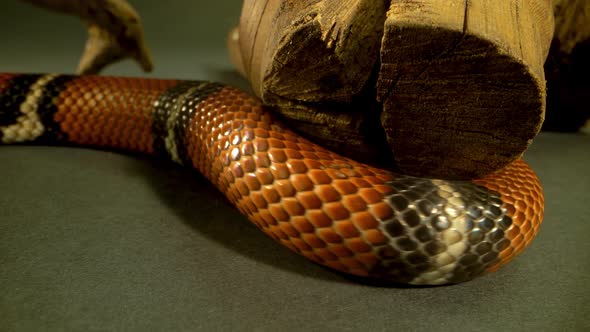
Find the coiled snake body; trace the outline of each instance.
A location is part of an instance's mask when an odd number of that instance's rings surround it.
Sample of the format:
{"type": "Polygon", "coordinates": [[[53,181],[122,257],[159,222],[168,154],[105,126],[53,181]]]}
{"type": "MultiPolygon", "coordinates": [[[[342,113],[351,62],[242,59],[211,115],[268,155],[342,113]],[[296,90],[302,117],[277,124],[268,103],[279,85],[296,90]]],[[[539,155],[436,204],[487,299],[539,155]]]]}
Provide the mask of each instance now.
{"type": "Polygon", "coordinates": [[[129,150],[167,157],[178,163],[195,168],[210,180],[251,221],[265,233],[293,251],[315,262],[346,273],[413,284],[440,284],[461,282],[494,270],[509,261],[529,244],[538,230],[543,215],[543,195],[537,176],[519,159],[493,175],[472,181],[446,181],[400,175],[362,164],[340,156],[310,142],[287,129],[273,118],[256,99],[236,89],[215,83],[191,81],[122,78],[89,76],[0,74],[0,138],[3,143],[34,142],[45,144],[72,144],[129,150]]]}

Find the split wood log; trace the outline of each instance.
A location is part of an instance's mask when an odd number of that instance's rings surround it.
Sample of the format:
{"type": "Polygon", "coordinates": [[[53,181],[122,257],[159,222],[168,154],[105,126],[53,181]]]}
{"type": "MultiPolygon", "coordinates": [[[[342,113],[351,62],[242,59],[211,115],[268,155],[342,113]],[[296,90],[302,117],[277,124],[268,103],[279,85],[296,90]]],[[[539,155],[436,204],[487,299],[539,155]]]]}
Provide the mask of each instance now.
{"type": "Polygon", "coordinates": [[[590,2],[586,0],[554,0],[555,26],[555,32],[549,55],[545,67],[548,88],[547,109],[547,116],[543,128],[548,130],[577,132],[590,118],[590,110],[587,105],[590,92],[590,2]]]}
{"type": "Polygon", "coordinates": [[[539,130],[544,117],[545,101],[545,83],[543,64],[548,51],[553,30],[552,8],[549,0],[403,0],[391,1],[359,0],[245,0],[239,27],[229,40],[232,57],[252,84],[254,91],[267,104],[278,106],[282,115],[299,130],[327,145],[355,157],[392,156],[397,169],[409,174],[449,178],[466,178],[484,175],[501,168],[521,155],[539,130]],[[329,130],[320,130],[325,123],[331,124],[329,130]],[[366,154],[367,145],[375,150],[366,154]]]}
{"type": "Polygon", "coordinates": [[[240,22],[241,50],[247,75],[250,79],[255,92],[266,100],[278,96],[286,99],[310,102],[350,102],[353,96],[360,92],[377,61],[386,9],[384,0],[307,0],[301,1],[245,0],[240,22]]]}
{"type": "Polygon", "coordinates": [[[281,106],[276,110],[296,129],[325,146],[360,159],[378,162],[391,162],[391,155],[378,119],[380,107],[376,104],[374,86],[387,4],[386,0],[245,0],[239,26],[230,33],[228,45],[231,57],[238,70],[248,78],[255,93],[268,105],[281,106]]]}

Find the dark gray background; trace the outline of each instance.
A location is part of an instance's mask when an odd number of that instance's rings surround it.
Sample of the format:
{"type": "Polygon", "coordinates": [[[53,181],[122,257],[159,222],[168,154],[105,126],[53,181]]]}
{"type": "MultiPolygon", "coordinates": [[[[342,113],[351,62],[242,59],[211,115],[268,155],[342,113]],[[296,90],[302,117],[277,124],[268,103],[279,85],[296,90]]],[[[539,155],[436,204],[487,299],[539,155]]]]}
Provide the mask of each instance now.
{"type": "MultiPolygon", "coordinates": [[[[16,331],[41,330],[300,330],[304,329],[413,331],[464,330],[582,331],[590,329],[590,248],[588,237],[590,230],[590,136],[544,133],[537,138],[525,157],[537,171],[544,185],[546,197],[546,218],[538,237],[524,254],[499,272],[460,285],[431,288],[393,288],[361,284],[306,261],[269,240],[227,203],[223,196],[197,174],[168,163],[146,158],[85,149],[13,146],[0,148],[0,330],[16,331]]],[[[225,33],[238,20],[241,0],[188,1],[133,1],[142,16],[157,68],[151,76],[218,80],[244,86],[244,82],[233,72],[225,51],[225,33]]],[[[2,0],[0,7],[0,72],[73,72],[84,42],[86,33],[77,19],[43,11],[14,0],[2,0]]],[[[108,74],[143,76],[135,64],[125,61],[110,68],[108,74]]]]}

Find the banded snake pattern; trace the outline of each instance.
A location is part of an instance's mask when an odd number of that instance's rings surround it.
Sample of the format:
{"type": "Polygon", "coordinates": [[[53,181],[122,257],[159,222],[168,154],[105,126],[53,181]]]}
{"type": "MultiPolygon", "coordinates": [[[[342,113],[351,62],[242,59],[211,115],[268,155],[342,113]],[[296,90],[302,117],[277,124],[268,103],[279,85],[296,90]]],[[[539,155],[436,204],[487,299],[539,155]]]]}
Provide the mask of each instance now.
{"type": "Polygon", "coordinates": [[[281,244],[314,262],[345,273],[409,284],[442,284],[462,282],[499,268],[528,246],[538,231],[543,215],[543,194],[538,178],[524,161],[516,160],[505,168],[484,178],[467,181],[456,181],[421,178],[397,174],[360,163],[333,153],[296,134],[277,121],[257,99],[232,87],[210,82],[113,77],[27,74],[0,74],[0,139],[2,144],[27,143],[75,145],[133,151],[164,157],[197,170],[215,185],[258,228],[281,244]]]}

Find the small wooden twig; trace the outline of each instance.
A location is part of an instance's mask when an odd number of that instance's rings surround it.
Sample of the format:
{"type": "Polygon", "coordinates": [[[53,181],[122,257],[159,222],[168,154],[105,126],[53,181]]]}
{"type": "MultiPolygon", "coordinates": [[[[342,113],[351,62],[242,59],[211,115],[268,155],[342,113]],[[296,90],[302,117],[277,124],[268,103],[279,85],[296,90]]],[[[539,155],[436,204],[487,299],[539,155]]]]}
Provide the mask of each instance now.
{"type": "Polygon", "coordinates": [[[22,0],[29,3],[67,14],[79,17],[88,24],[88,37],[84,52],[80,60],[77,71],[80,74],[95,74],[101,71],[105,66],[125,58],[130,57],[137,61],[144,71],[152,71],[153,63],[145,41],[139,16],[132,6],[124,0],[22,0]]]}

